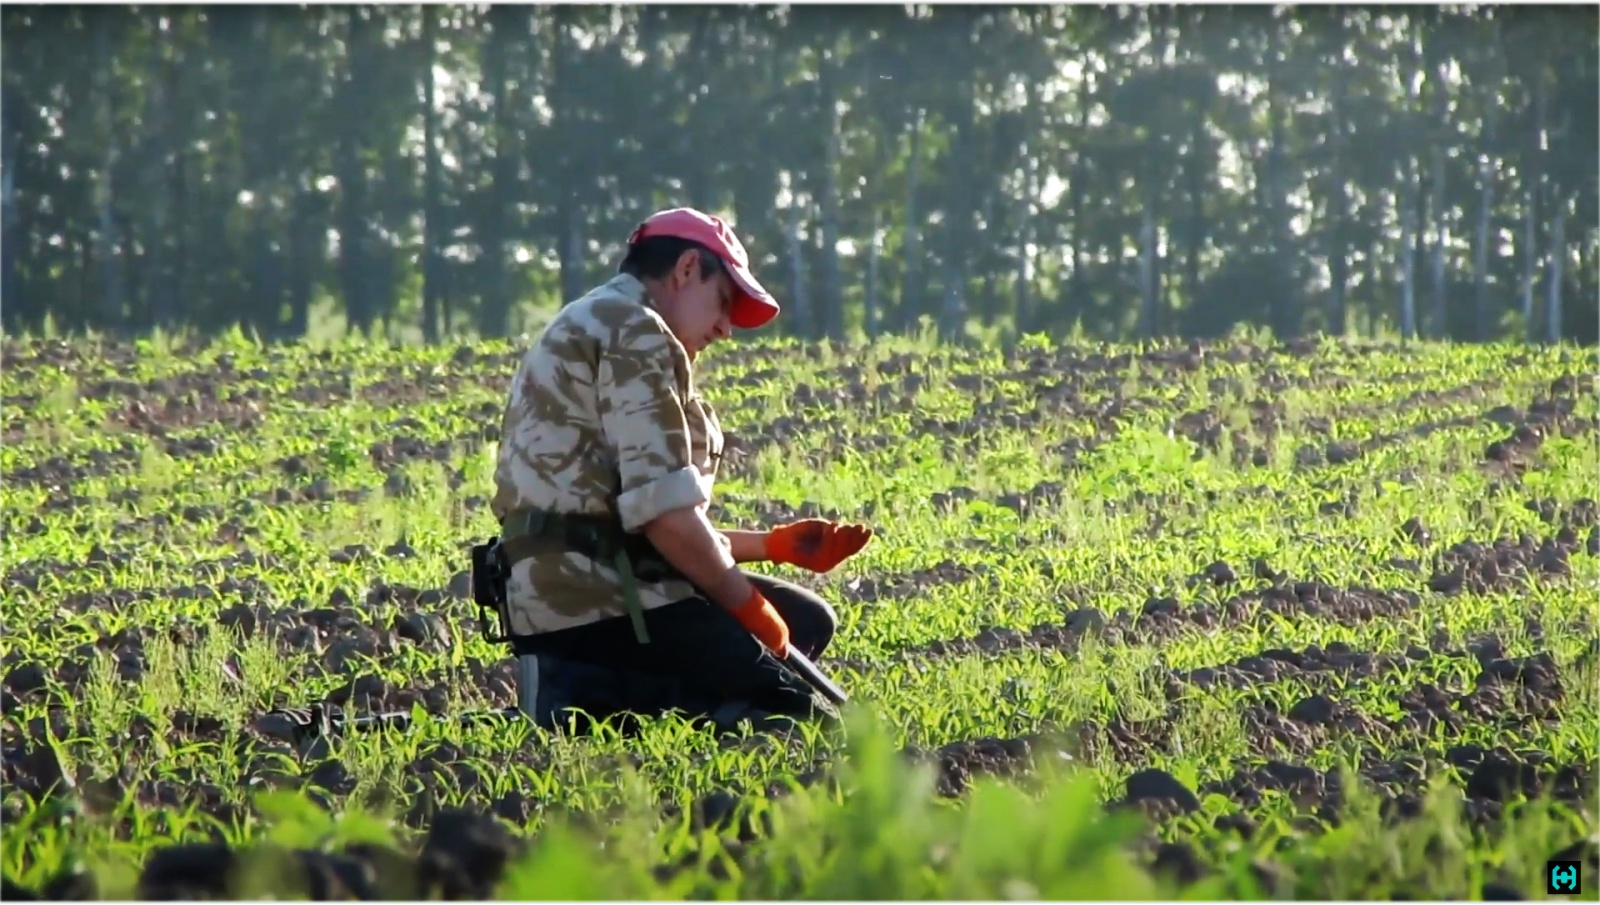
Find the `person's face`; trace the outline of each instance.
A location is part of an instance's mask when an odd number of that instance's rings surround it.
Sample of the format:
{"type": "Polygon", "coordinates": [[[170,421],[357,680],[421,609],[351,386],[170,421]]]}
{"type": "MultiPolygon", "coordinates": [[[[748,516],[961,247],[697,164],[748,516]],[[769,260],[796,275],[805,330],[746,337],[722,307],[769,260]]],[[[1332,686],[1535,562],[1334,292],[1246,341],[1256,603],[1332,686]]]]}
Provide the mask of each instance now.
{"type": "Polygon", "coordinates": [[[724,270],[720,270],[708,279],[702,279],[699,255],[690,250],[683,255],[662,283],[660,298],[663,317],[692,360],[709,345],[731,334],[730,313],[737,291],[730,275],[724,270]]]}

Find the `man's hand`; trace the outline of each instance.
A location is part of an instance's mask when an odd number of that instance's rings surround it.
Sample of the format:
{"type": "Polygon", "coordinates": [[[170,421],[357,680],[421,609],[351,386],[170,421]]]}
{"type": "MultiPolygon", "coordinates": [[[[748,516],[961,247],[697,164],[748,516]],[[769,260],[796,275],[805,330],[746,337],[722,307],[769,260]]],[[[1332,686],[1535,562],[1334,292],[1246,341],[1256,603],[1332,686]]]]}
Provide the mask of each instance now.
{"type": "Polygon", "coordinates": [[[822,519],[805,519],[772,529],[767,536],[766,543],[768,559],[775,563],[794,565],[818,573],[829,572],[843,561],[861,550],[874,535],[871,529],[861,525],[844,525],[822,519]]]}

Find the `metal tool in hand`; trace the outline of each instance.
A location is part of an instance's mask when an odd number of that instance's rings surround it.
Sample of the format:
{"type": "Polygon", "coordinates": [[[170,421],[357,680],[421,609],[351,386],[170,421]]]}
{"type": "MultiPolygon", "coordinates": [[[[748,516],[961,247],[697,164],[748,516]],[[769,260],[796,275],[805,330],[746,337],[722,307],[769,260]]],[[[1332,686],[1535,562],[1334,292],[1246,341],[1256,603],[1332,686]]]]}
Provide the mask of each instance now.
{"type": "Polygon", "coordinates": [[[836,704],[843,705],[849,700],[845,692],[823,674],[820,670],[808,657],[791,647],[783,660],[815,688],[820,691],[836,704]]]}

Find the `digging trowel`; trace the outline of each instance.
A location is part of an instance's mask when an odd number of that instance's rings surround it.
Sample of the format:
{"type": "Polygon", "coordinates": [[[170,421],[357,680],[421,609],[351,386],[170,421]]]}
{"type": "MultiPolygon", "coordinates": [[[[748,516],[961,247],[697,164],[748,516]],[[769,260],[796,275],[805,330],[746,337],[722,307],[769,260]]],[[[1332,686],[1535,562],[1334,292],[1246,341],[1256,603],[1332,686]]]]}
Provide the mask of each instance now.
{"type": "Polygon", "coordinates": [[[792,668],[806,681],[836,704],[843,705],[848,701],[848,695],[833,682],[808,658],[797,650],[791,647],[783,661],[792,668]]]}

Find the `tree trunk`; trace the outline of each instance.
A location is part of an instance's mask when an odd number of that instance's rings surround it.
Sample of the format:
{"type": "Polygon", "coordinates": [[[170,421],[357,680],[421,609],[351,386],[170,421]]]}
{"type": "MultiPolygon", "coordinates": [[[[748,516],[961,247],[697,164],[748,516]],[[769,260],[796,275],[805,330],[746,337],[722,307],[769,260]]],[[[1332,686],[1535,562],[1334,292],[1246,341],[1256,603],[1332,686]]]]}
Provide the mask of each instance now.
{"type": "Polygon", "coordinates": [[[424,156],[424,223],[422,256],[423,284],[422,329],[425,343],[432,345],[439,341],[441,300],[439,245],[442,209],[439,173],[438,136],[434,66],[436,51],[436,17],[441,12],[424,5],[421,9],[422,21],[422,39],[424,156]]]}
{"type": "MultiPolygon", "coordinates": [[[[1067,189],[1071,214],[1069,254],[1071,272],[1068,304],[1062,314],[1062,328],[1070,327],[1073,320],[1080,318],[1090,305],[1088,281],[1084,272],[1085,250],[1085,205],[1087,194],[1087,177],[1086,150],[1080,147],[1074,151],[1072,172],[1067,189]]],[[[1078,100],[1078,135],[1089,135],[1089,106],[1095,90],[1095,79],[1092,71],[1086,71],[1079,83],[1078,100]]]]}
{"type": "Polygon", "coordinates": [[[1272,323],[1274,331],[1280,339],[1291,339],[1298,336],[1302,317],[1292,274],[1287,182],[1288,176],[1285,155],[1286,135],[1280,51],[1280,25],[1269,16],[1267,24],[1267,95],[1270,141],[1267,163],[1267,186],[1270,193],[1269,213],[1273,268],[1275,279],[1271,297],[1272,323]]]}
{"type": "Polygon", "coordinates": [[[35,327],[31,300],[20,299],[18,290],[17,251],[20,229],[20,217],[16,203],[16,173],[22,146],[21,135],[9,112],[13,107],[14,102],[0,109],[0,116],[5,122],[0,145],[0,313],[4,314],[8,332],[16,329],[24,323],[35,327]]]}
{"type": "Polygon", "coordinates": [[[1342,15],[1334,11],[1331,25],[1334,30],[1333,88],[1331,97],[1332,135],[1332,153],[1328,210],[1328,254],[1330,281],[1329,303],[1326,329],[1330,336],[1343,336],[1347,330],[1347,296],[1349,277],[1349,253],[1346,240],[1347,223],[1350,217],[1347,181],[1349,71],[1342,58],[1348,39],[1342,15]]]}
{"type": "Polygon", "coordinates": [[[1207,230],[1205,203],[1204,167],[1210,160],[1205,111],[1197,104],[1194,111],[1194,119],[1191,126],[1191,146],[1190,157],[1185,166],[1189,199],[1188,228],[1184,257],[1184,286],[1188,297],[1187,306],[1191,308],[1198,304],[1201,291],[1200,258],[1207,230]]]}
{"type": "Polygon", "coordinates": [[[484,79],[486,92],[493,97],[492,132],[494,156],[483,229],[483,248],[484,288],[479,310],[478,332],[485,337],[502,337],[510,333],[510,292],[507,264],[507,209],[515,196],[515,153],[512,149],[512,108],[508,98],[507,51],[515,14],[513,6],[493,5],[488,14],[492,29],[485,46],[484,79]]]}
{"type": "Polygon", "coordinates": [[[168,82],[163,71],[171,66],[170,31],[158,28],[155,40],[154,76],[148,84],[144,115],[147,132],[143,157],[145,162],[141,188],[145,198],[149,240],[144,250],[147,275],[145,329],[166,329],[172,325],[167,246],[172,220],[167,209],[171,199],[167,192],[168,144],[174,132],[168,109],[170,102],[164,95],[168,82]]]}
{"type": "Polygon", "coordinates": [[[280,328],[284,291],[283,267],[282,256],[272,241],[271,212],[262,199],[262,209],[257,211],[251,231],[252,253],[252,293],[255,303],[241,318],[244,325],[262,337],[275,336],[280,328]]]}
{"type": "MultiPolygon", "coordinates": [[[[968,292],[969,258],[972,252],[972,223],[977,207],[974,180],[979,177],[976,171],[976,87],[969,49],[962,44],[960,51],[962,64],[958,70],[959,95],[955,100],[955,120],[950,153],[952,175],[944,180],[946,189],[946,222],[944,226],[944,294],[938,320],[940,333],[952,341],[963,334],[963,320],[966,315],[965,298],[968,292]]],[[[955,34],[958,44],[967,40],[966,34],[957,28],[955,34]]]]}
{"type": "Polygon", "coordinates": [[[839,66],[832,49],[828,48],[821,53],[818,92],[823,133],[822,176],[820,182],[820,218],[822,281],[821,309],[824,334],[831,339],[842,339],[844,324],[842,275],[837,247],[840,235],[840,194],[838,173],[840,164],[840,120],[837,101],[838,93],[839,66]]]}
{"type": "Polygon", "coordinates": [[[291,338],[304,338],[309,331],[309,306],[315,280],[315,262],[321,253],[317,240],[313,207],[314,202],[313,189],[303,181],[307,178],[302,176],[302,184],[298,186],[292,200],[288,246],[289,274],[288,296],[289,316],[286,331],[291,338]]]}
{"type": "Polygon", "coordinates": [[[171,278],[168,308],[174,318],[182,317],[188,309],[188,300],[193,297],[192,287],[194,279],[190,266],[193,255],[189,232],[190,210],[189,170],[191,158],[182,148],[176,148],[171,162],[167,187],[171,197],[171,278]]]}
{"type": "Polygon", "coordinates": [[[904,268],[898,306],[897,319],[901,332],[908,332],[915,322],[923,291],[921,260],[921,224],[917,208],[922,152],[922,139],[925,111],[918,106],[910,122],[910,141],[904,221],[904,268]]]}
{"type": "MultiPolygon", "coordinates": [[[[1432,141],[1431,154],[1432,162],[1430,212],[1432,226],[1431,265],[1432,336],[1437,340],[1449,337],[1448,306],[1445,261],[1445,245],[1447,233],[1444,187],[1445,166],[1446,160],[1443,138],[1432,141]]],[[[1443,64],[1434,70],[1432,95],[1435,126],[1448,127],[1448,113],[1446,103],[1443,64]]]]}
{"type": "Polygon", "coordinates": [[[1029,201],[1025,204],[1018,245],[1018,260],[1014,275],[1015,315],[1014,319],[1019,333],[1033,331],[1037,322],[1036,301],[1032,290],[1035,273],[1034,253],[1037,248],[1036,236],[1037,226],[1032,210],[1032,198],[1037,198],[1036,179],[1036,174],[1029,179],[1029,201]]]}
{"type": "Polygon", "coordinates": [[[366,332],[373,326],[376,314],[371,283],[372,255],[368,235],[367,220],[369,216],[365,167],[361,159],[364,151],[363,125],[367,120],[361,109],[366,91],[367,42],[371,24],[365,21],[359,8],[350,8],[347,13],[347,72],[341,91],[342,127],[335,153],[335,170],[340,189],[339,228],[339,275],[349,328],[357,332],[366,332]]]}
{"type": "Polygon", "coordinates": [[[710,13],[702,8],[691,8],[678,14],[680,22],[686,17],[691,24],[685,50],[675,62],[686,89],[682,100],[686,124],[679,134],[679,156],[682,163],[684,193],[690,206],[706,210],[712,206],[714,180],[712,155],[706,154],[695,136],[705,129],[707,111],[697,89],[706,83],[708,74],[707,57],[716,51],[708,33],[710,26],[710,13]]]}
{"type": "Polygon", "coordinates": [[[1554,202],[1551,206],[1551,232],[1549,242],[1549,270],[1547,286],[1546,341],[1550,344],[1557,344],[1561,339],[1563,330],[1562,319],[1562,286],[1564,265],[1567,252],[1565,245],[1566,203],[1560,197],[1558,187],[1552,182],[1550,196],[1554,202]]]}
{"type": "Polygon", "coordinates": [[[1033,329],[1036,318],[1032,290],[1034,275],[1034,262],[1033,253],[1036,248],[1037,225],[1035,208],[1040,192],[1040,156],[1036,149],[1036,136],[1043,131],[1036,123],[1034,85],[1026,80],[1023,85],[1025,114],[1028,118],[1029,130],[1022,148],[1022,165],[1024,169],[1024,195],[1018,206],[1019,219],[1014,297],[1014,321],[1018,334],[1029,332],[1033,329]]]}
{"type": "Polygon", "coordinates": [[[99,215],[97,254],[101,268],[103,292],[101,310],[105,325],[113,329],[120,328],[124,309],[114,208],[116,190],[113,181],[113,170],[118,160],[118,143],[114,117],[111,70],[113,57],[107,20],[108,13],[91,15],[95,50],[96,110],[99,130],[105,143],[95,184],[95,200],[99,215]]]}
{"type": "Polygon", "coordinates": [[[1416,329],[1414,283],[1415,250],[1413,243],[1415,232],[1416,208],[1408,196],[1416,189],[1409,157],[1404,167],[1404,175],[1397,195],[1401,224],[1401,235],[1399,244],[1402,263],[1401,330],[1403,339],[1409,341],[1414,338],[1416,329]]]}
{"type": "Polygon", "coordinates": [[[864,304],[863,321],[864,332],[869,342],[877,338],[879,321],[878,300],[880,273],[880,262],[882,246],[881,209],[874,204],[872,230],[869,251],[867,281],[864,304]]]}
{"type": "MultiPolygon", "coordinates": [[[[189,265],[193,257],[189,231],[191,205],[188,175],[191,157],[186,149],[183,135],[168,135],[171,145],[171,159],[168,163],[166,189],[170,197],[170,280],[166,304],[173,320],[184,316],[191,293],[192,276],[189,265]]],[[[185,109],[186,60],[176,55],[164,74],[166,81],[165,98],[171,111],[185,109]]]]}
{"type": "Polygon", "coordinates": [[[1389,258],[1380,234],[1366,250],[1361,288],[1364,299],[1363,309],[1366,314],[1366,333],[1369,337],[1374,334],[1378,310],[1388,307],[1380,299],[1380,295],[1387,296],[1387,287],[1380,284],[1378,269],[1380,261],[1387,261],[1389,258]]]}
{"type": "MultiPolygon", "coordinates": [[[[978,309],[983,322],[987,325],[998,322],[1000,310],[996,271],[985,259],[981,259],[977,270],[982,282],[978,291],[978,309]]],[[[976,205],[975,212],[984,224],[997,224],[1001,222],[996,212],[996,193],[988,190],[987,185],[982,192],[981,200],[976,205]]],[[[980,241],[975,236],[966,243],[969,272],[973,267],[970,261],[981,252],[988,252],[989,248],[981,248],[980,241]]],[[[993,172],[987,161],[974,161],[973,172],[993,172]]]]}
{"type": "Polygon", "coordinates": [[[580,228],[582,197],[579,191],[580,155],[583,151],[577,147],[573,93],[571,86],[576,65],[573,41],[566,28],[567,20],[574,14],[571,8],[557,6],[551,10],[554,25],[552,43],[552,81],[549,93],[551,108],[551,129],[559,148],[557,167],[561,175],[557,207],[557,248],[563,304],[584,295],[583,274],[583,251],[580,228]]]}
{"type": "Polygon", "coordinates": [[[1536,340],[1538,334],[1534,307],[1535,284],[1539,267],[1538,237],[1536,228],[1540,196],[1539,188],[1542,180],[1547,94],[1542,73],[1535,78],[1534,86],[1535,128],[1523,183],[1525,201],[1523,231],[1523,313],[1526,335],[1530,341],[1536,340]]]}
{"type": "Polygon", "coordinates": [[[1342,156],[1335,158],[1328,230],[1328,245],[1330,289],[1326,329],[1330,336],[1343,336],[1347,331],[1347,297],[1349,278],[1349,251],[1345,237],[1349,214],[1342,156]]]}
{"type": "Polygon", "coordinates": [[[948,342],[957,340],[963,333],[962,327],[965,308],[964,302],[966,275],[962,261],[948,257],[944,262],[944,291],[938,319],[939,335],[948,342]]]}
{"type": "Polygon", "coordinates": [[[1159,297],[1156,283],[1157,225],[1154,200],[1147,191],[1143,206],[1140,236],[1140,274],[1141,302],[1138,332],[1141,339],[1148,340],[1155,338],[1160,330],[1159,297]]]}
{"type": "Polygon", "coordinates": [[[1474,270],[1475,282],[1474,321],[1474,335],[1479,342],[1486,342],[1491,339],[1495,326],[1491,315],[1488,290],[1490,269],[1489,263],[1490,226],[1492,216],[1495,173],[1493,152],[1495,103],[1490,102],[1486,107],[1480,134],[1480,207],[1476,225],[1474,270]]]}
{"type": "Polygon", "coordinates": [[[792,194],[787,237],[791,276],[791,293],[794,312],[792,328],[801,339],[810,339],[813,335],[813,314],[806,273],[807,269],[801,231],[804,216],[802,204],[798,196],[792,194]]]}
{"type": "MultiPolygon", "coordinates": [[[[1415,151],[1407,135],[1402,153],[1401,169],[1395,196],[1401,227],[1400,252],[1402,259],[1401,326],[1403,340],[1410,341],[1416,337],[1415,270],[1418,235],[1418,205],[1424,196],[1420,186],[1420,174],[1415,151]]],[[[1401,69],[1407,100],[1405,109],[1408,113],[1416,111],[1419,92],[1417,82],[1419,49],[1414,38],[1408,45],[1405,65],[1401,69]]]]}
{"type": "Polygon", "coordinates": [[[561,256],[561,277],[564,290],[564,301],[576,300],[588,291],[585,282],[585,220],[576,192],[567,192],[568,199],[564,219],[564,239],[561,256]]]}
{"type": "MultiPolygon", "coordinates": [[[[116,218],[115,231],[120,238],[122,247],[122,262],[120,267],[121,293],[125,306],[122,318],[123,328],[131,332],[148,321],[148,296],[146,290],[148,279],[147,251],[149,247],[149,238],[143,235],[140,226],[126,213],[119,211],[114,214],[116,218]]],[[[116,181],[126,189],[121,196],[137,203],[136,180],[124,177],[116,181]]],[[[128,156],[135,156],[132,152],[137,146],[130,140],[128,156]]]]}
{"type": "Polygon", "coordinates": [[[95,322],[93,301],[95,293],[91,285],[97,274],[94,265],[93,243],[95,239],[92,235],[88,235],[89,227],[85,225],[77,243],[78,260],[77,275],[77,296],[72,317],[65,319],[64,327],[70,331],[80,330],[91,326],[95,322]]]}

